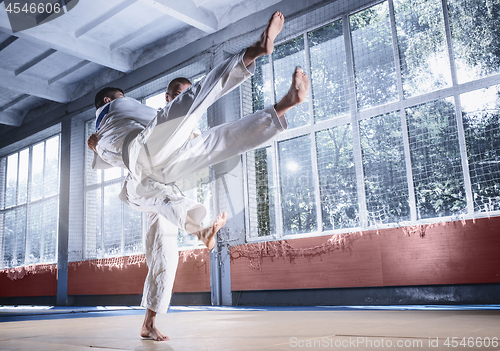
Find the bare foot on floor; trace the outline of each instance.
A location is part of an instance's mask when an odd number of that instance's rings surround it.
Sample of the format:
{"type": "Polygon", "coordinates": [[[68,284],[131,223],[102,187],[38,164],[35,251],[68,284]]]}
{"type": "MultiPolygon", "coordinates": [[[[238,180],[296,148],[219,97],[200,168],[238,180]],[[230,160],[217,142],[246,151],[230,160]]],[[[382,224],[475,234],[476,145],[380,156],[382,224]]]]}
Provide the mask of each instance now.
{"type": "Polygon", "coordinates": [[[274,48],[274,41],[283,28],[284,21],[284,17],[282,13],[277,10],[271,17],[264,31],[258,41],[248,48],[245,54],[243,59],[246,66],[249,66],[256,58],[264,55],[268,55],[272,53],[274,48]]]}
{"type": "Polygon", "coordinates": [[[217,232],[226,224],[227,218],[227,212],[225,211],[219,215],[213,223],[211,227],[206,228],[192,234],[197,236],[208,248],[210,251],[215,245],[215,240],[217,232]]]}
{"type": "Polygon", "coordinates": [[[296,67],[292,79],[291,87],[285,96],[275,105],[275,109],[279,117],[283,116],[289,109],[295,106],[304,102],[307,97],[308,92],[310,87],[310,82],[307,76],[300,67],[296,67]]]}
{"type": "Polygon", "coordinates": [[[140,336],[144,338],[148,338],[152,339],[156,341],[165,341],[169,340],[169,337],[162,334],[156,327],[152,326],[143,325],[141,329],[140,336]]]}

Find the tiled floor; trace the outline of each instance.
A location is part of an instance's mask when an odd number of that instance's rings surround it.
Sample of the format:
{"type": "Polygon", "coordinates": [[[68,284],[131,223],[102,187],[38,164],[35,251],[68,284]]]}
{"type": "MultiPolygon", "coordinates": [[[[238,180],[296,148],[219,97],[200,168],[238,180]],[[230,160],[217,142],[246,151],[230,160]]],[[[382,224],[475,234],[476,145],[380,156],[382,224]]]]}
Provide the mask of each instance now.
{"type": "Polygon", "coordinates": [[[0,307],[0,351],[34,350],[38,351],[123,350],[236,350],[339,350],[343,349],[360,350],[500,350],[500,306],[462,306],[456,307],[424,306],[394,306],[381,308],[371,307],[293,307],[289,308],[203,307],[172,307],[168,314],[157,316],[158,328],[171,339],[166,342],[156,342],[139,338],[139,333],[144,311],[137,308],[20,308],[0,307]]]}

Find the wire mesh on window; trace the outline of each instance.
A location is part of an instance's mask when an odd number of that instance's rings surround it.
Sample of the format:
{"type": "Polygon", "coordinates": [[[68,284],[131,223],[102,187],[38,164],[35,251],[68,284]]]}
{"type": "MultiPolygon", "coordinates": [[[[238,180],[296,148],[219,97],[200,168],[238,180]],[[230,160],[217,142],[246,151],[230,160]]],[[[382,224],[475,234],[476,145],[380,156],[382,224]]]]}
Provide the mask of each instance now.
{"type": "Polygon", "coordinates": [[[17,203],[20,204],[26,203],[28,199],[28,178],[29,174],[28,170],[29,166],[29,149],[24,149],[19,154],[18,178],[17,203]]]}
{"type": "Polygon", "coordinates": [[[316,198],[311,156],[311,138],[309,134],[304,136],[284,141],[278,143],[281,195],[281,200],[284,234],[294,234],[311,232],[317,230],[317,217],[316,198]]]}
{"type": "Polygon", "coordinates": [[[37,263],[41,262],[43,251],[42,247],[43,229],[44,222],[43,207],[44,207],[42,202],[39,202],[30,206],[28,216],[28,234],[30,242],[29,258],[27,263],[37,263]]]}
{"type": "Polygon", "coordinates": [[[265,108],[273,103],[272,98],[274,96],[273,87],[273,83],[272,67],[270,61],[269,56],[263,56],[258,58],[255,62],[255,66],[256,66],[254,74],[251,79],[252,83],[252,100],[253,112],[264,109],[265,108]]]}
{"type": "Polygon", "coordinates": [[[376,106],[396,100],[398,96],[397,94],[396,71],[395,67],[391,32],[389,16],[389,8],[387,2],[383,2],[349,17],[353,50],[354,66],[356,80],[357,102],[360,109],[376,106]]]}
{"type": "Polygon", "coordinates": [[[406,97],[418,95],[450,86],[452,85],[451,72],[448,54],[441,0],[394,0],[394,8],[399,51],[401,63],[404,93],[406,97]]]}
{"type": "Polygon", "coordinates": [[[32,165],[31,188],[31,200],[34,201],[43,198],[44,178],[44,163],[43,161],[45,157],[45,143],[42,142],[34,145],[32,150],[33,154],[32,158],[33,162],[32,165]]]}
{"type": "MultiPolygon", "coordinates": [[[[304,37],[302,36],[297,38],[277,46],[276,46],[272,55],[274,74],[275,101],[278,102],[287,93],[290,88],[293,74],[297,66],[305,68],[305,50],[304,37]]],[[[308,106],[309,96],[304,103],[295,107],[287,112],[287,116],[288,128],[291,129],[310,124],[310,119],[308,106]]]]}
{"type": "Polygon", "coordinates": [[[43,260],[46,262],[55,262],[57,257],[57,239],[58,217],[59,212],[57,209],[59,208],[58,203],[58,197],[52,197],[50,200],[44,201],[43,205],[44,219],[42,243],[43,255],[43,260]]]}
{"type": "Polygon", "coordinates": [[[500,117],[500,86],[495,86],[486,89],[478,90],[468,93],[460,95],[461,104],[469,167],[475,212],[488,212],[496,210],[500,210],[500,117]]]}
{"type": "Polygon", "coordinates": [[[133,209],[129,206],[122,204],[123,208],[123,228],[124,254],[127,255],[142,253],[142,236],[143,230],[142,217],[142,213],[133,209]]]}
{"type": "Polygon", "coordinates": [[[90,190],[85,192],[85,249],[87,258],[101,258],[103,253],[102,232],[103,232],[102,227],[102,188],[96,188],[98,189],[90,190]]]}
{"type": "Polygon", "coordinates": [[[317,156],[323,223],[323,229],[328,230],[335,229],[350,228],[359,226],[359,210],[354,162],[352,134],[351,126],[349,124],[325,130],[316,133],[317,156]]]}
{"type": "Polygon", "coordinates": [[[314,108],[314,116],[316,122],[330,119],[349,112],[349,96],[346,57],[342,21],[337,21],[327,26],[308,33],[307,37],[308,39],[311,70],[311,85],[314,108]]]}
{"type": "Polygon", "coordinates": [[[369,225],[375,225],[383,223],[395,223],[410,220],[410,213],[408,183],[406,172],[403,137],[401,130],[401,119],[399,110],[391,113],[361,121],[360,128],[366,196],[366,203],[369,225]]]}
{"type": "Polygon", "coordinates": [[[500,47],[500,37],[499,33],[500,23],[500,0],[447,0],[450,26],[451,29],[454,57],[457,70],[457,75],[459,83],[463,83],[500,72],[500,56],[498,51],[500,47]]]}
{"type": "Polygon", "coordinates": [[[18,162],[19,156],[17,152],[16,154],[10,155],[7,159],[7,171],[5,193],[5,207],[10,207],[16,205],[17,183],[17,176],[18,162]]]}
{"type": "Polygon", "coordinates": [[[418,219],[455,215],[465,212],[466,204],[463,175],[460,154],[454,102],[450,99],[441,99],[406,109],[410,148],[418,219]]]}
{"type": "Polygon", "coordinates": [[[47,140],[45,144],[44,181],[44,197],[52,196],[58,193],[59,183],[59,135],[47,140]]]}
{"type": "Polygon", "coordinates": [[[122,253],[121,247],[123,222],[122,217],[122,203],[118,196],[121,190],[121,184],[118,183],[114,184],[108,185],[103,188],[103,249],[105,257],[121,255],[122,253]]]}
{"type": "MultiPolygon", "coordinates": [[[[207,214],[202,222],[202,226],[209,226],[216,215],[213,212],[213,197],[211,184],[212,184],[211,168],[205,168],[180,179],[176,184],[182,189],[183,194],[187,197],[204,205],[207,210],[207,214]]],[[[178,244],[179,248],[195,247],[202,246],[204,244],[193,235],[184,230],[179,229],[178,234],[178,244]]]]}
{"type": "Polygon", "coordinates": [[[2,159],[0,169],[6,173],[0,177],[5,183],[5,196],[1,203],[5,205],[1,215],[0,227],[2,267],[13,267],[36,263],[51,263],[56,261],[57,247],[58,217],[59,149],[59,135],[53,137],[22,150],[2,159]]]}

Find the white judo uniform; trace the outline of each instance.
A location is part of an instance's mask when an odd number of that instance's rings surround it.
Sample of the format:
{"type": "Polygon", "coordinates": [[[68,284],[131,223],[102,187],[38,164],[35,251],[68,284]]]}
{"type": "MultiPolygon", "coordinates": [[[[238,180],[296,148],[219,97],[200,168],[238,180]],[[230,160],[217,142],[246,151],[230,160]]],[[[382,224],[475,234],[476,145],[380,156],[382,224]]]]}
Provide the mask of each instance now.
{"type": "Polygon", "coordinates": [[[162,109],[156,110],[141,104],[136,100],[125,97],[115,99],[96,111],[96,119],[101,119],[96,133],[99,139],[94,157],[93,168],[123,167],[129,170],[119,198],[132,207],[148,214],[148,229],[144,237],[144,246],[148,268],[141,305],[156,312],[166,312],[169,304],[178,261],[177,242],[177,227],[192,232],[201,229],[201,223],[207,212],[204,206],[184,196],[175,186],[175,182],[192,173],[250,150],[270,140],[287,127],[286,123],[282,124],[272,106],[232,122],[214,127],[192,139],[190,138],[205,110],[216,101],[236,87],[253,74],[254,64],[246,68],[243,62],[244,51],[224,61],[201,80],[187,89],[162,109]],[[186,226],[187,215],[194,221],[186,226]],[[130,142],[127,136],[132,132],[133,138],[130,142]],[[125,151],[122,146],[127,138],[125,151]]]}

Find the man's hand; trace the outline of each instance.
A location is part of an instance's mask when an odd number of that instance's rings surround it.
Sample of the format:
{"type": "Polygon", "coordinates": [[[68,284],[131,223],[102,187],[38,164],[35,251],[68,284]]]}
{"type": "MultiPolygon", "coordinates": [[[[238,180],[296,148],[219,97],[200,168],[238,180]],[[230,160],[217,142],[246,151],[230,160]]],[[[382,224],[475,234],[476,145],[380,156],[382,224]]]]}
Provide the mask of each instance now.
{"type": "Polygon", "coordinates": [[[93,152],[97,153],[96,148],[98,142],[98,138],[96,134],[91,134],[93,135],[90,135],[87,141],[87,145],[93,152]]]}

